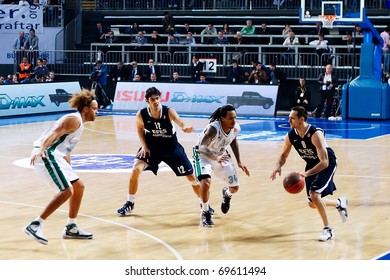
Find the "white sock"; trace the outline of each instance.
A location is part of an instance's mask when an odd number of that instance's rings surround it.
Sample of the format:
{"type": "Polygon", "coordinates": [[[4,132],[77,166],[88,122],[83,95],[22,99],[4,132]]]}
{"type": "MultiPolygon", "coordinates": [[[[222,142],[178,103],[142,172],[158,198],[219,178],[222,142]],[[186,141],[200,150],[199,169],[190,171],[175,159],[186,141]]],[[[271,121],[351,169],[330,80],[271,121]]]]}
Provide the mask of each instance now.
{"type": "Polygon", "coordinates": [[[226,194],[230,197],[232,196],[232,193],[230,192],[230,188],[227,188],[226,194]]]}
{"type": "Polygon", "coordinates": [[[76,222],[77,218],[70,218],[68,217],[67,225],[69,225],[73,223],[76,224],[76,222]]]}
{"type": "Polygon", "coordinates": [[[134,202],[135,198],[135,195],[128,194],[128,201],[133,202],[134,202]]]}
{"type": "Polygon", "coordinates": [[[335,200],[337,201],[336,204],[335,208],[336,206],[336,208],[340,206],[341,205],[341,201],[339,199],[335,200]]]}
{"type": "Polygon", "coordinates": [[[43,220],[44,221],[39,215],[37,218],[36,217],[34,221],[37,221],[41,224],[43,224],[43,220]]]}
{"type": "Polygon", "coordinates": [[[202,211],[206,212],[209,211],[209,201],[205,202],[200,203],[202,204],[202,211]]]}

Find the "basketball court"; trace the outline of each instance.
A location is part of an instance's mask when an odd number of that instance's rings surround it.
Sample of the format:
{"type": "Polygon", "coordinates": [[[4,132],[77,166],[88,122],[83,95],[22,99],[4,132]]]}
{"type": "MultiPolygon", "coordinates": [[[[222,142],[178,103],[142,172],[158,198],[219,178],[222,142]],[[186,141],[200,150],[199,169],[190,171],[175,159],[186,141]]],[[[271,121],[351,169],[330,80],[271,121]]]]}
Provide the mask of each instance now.
{"type": "MultiPolygon", "coordinates": [[[[273,182],[269,178],[283,144],[283,137],[289,128],[287,117],[263,118],[239,118],[242,130],[239,140],[242,161],[252,173],[249,178],[239,169],[240,191],[232,198],[232,205],[228,214],[222,214],[220,210],[222,183],[216,180],[212,182],[210,203],[216,211],[214,219],[215,226],[212,230],[200,227],[200,213],[199,202],[185,178],[179,178],[163,165],[157,177],[148,171],[142,174],[134,213],[125,217],[118,217],[116,211],[126,200],[131,161],[139,145],[134,124],[135,114],[100,112],[95,122],[86,124],[86,129],[73,155],[73,162],[86,186],[85,194],[78,222],[84,229],[95,234],[92,240],[62,240],[61,233],[68,214],[66,205],[50,217],[45,224],[44,232],[49,241],[48,247],[41,245],[23,233],[21,229],[43,209],[54,194],[28,166],[32,143],[59,115],[48,115],[2,119],[0,129],[2,136],[0,173],[2,177],[0,207],[0,220],[8,229],[2,233],[0,259],[9,260],[39,259],[44,260],[269,260],[369,260],[388,257],[390,224],[388,218],[390,204],[387,198],[387,188],[390,182],[388,159],[390,155],[389,143],[390,123],[386,121],[362,121],[352,120],[332,121],[310,118],[309,122],[324,128],[327,132],[328,142],[335,150],[339,163],[335,181],[338,189],[334,196],[348,196],[350,219],[343,225],[336,209],[328,209],[331,224],[335,229],[336,238],[329,242],[316,241],[322,230],[322,224],[317,212],[307,206],[304,192],[293,195],[286,192],[282,186],[282,177],[273,182]]],[[[197,129],[196,133],[188,134],[178,132],[179,141],[183,144],[190,159],[190,150],[197,140],[197,135],[209,121],[205,116],[192,117],[182,116],[197,129]]],[[[282,172],[304,171],[304,163],[293,150],[282,172]]]]}

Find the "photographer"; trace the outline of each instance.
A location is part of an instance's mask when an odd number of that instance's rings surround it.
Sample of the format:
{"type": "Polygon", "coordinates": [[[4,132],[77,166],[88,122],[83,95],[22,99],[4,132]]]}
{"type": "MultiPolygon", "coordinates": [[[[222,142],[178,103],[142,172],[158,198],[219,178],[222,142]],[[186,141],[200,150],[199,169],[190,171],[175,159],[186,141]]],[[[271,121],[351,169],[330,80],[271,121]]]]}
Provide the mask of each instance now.
{"type": "Polygon", "coordinates": [[[101,60],[98,60],[91,74],[89,79],[93,81],[92,85],[92,89],[95,89],[95,93],[97,98],[98,103],[100,106],[100,108],[103,108],[110,104],[110,100],[108,96],[106,95],[107,75],[107,69],[105,65],[103,65],[101,60]]]}

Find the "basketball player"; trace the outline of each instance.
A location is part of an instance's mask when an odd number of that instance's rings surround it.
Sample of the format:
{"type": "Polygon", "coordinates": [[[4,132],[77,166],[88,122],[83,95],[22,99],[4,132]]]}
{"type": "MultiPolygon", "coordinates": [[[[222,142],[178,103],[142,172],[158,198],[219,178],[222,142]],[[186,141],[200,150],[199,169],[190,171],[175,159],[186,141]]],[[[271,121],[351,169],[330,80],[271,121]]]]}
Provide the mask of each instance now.
{"type": "Polygon", "coordinates": [[[326,206],[331,206],[336,207],[341,217],[342,222],[346,221],[348,217],[347,207],[348,201],[346,197],[341,197],[336,200],[325,199],[324,197],[328,195],[332,195],[336,188],[333,179],[336,170],[337,164],[335,153],[328,145],[325,139],[325,132],[321,129],[307,123],[307,111],[301,106],[292,107],[289,117],[289,121],[291,129],[286,136],[282,152],[270,177],[274,181],[277,174],[281,175],[281,168],[285,163],[293,145],[301,158],[306,161],[306,166],[304,175],[309,207],[317,209],[324,225],[323,231],[319,237],[319,241],[325,241],[330,240],[335,237],[334,231],[329,222],[326,211],[326,206]]]}
{"type": "Polygon", "coordinates": [[[212,213],[209,206],[209,195],[211,183],[211,175],[213,173],[224,182],[228,185],[222,189],[222,196],[221,211],[225,214],[229,211],[232,194],[237,193],[239,186],[239,182],[236,170],[231,157],[227,150],[229,144],[236,158],[237,164],[245,173],[248,177],[250,175],[246,166],[241,163],[240,157],[239,146],[236,137],[240,131],[240,127],[236,120],[236,111],[232,105],[224,105],[216,110],[210,117],[210,122],[200,135],[198,145],[194,147],[195,172],[200,183],[200,188],[202,203],[202,208],[201,223],[203,227],[213,227],[212,213]]]}
{"type": "Polygon", "coordinates": [[[93,235],[81,229],[76,223],[77,218],[83,195],[84,185],[70,165],[70,153],[78,142],[82,134],[85,122],[94,121],[97,115],[98,109],[98,104],[93,93],[86,89],[79,93],[75,93],[69,101],[71,107],[77,109],[77,112],[65,115],[58,120],[44,132],[40,138],[34,142],[34,148],[32,152],[31,163],[34,167],[35,171],[51,185],[53,186],[57,193],[40,215],[37,218],[24,228],[24,232],[37,241],[45,245],[48,245],[48,240],[43,234],[43,222],[64,203],[69,199],[69,208],[68,221],[63,232],[63,238],[70,239],[92,239],[93,235]]]}
{"type": "Polygon", "coordinates": [[[133,211],[135,203],[135,194],[137,194],[139,177],[143,170],[151,170],[156,176],[158,171],[159,165],[162,161],[168,165],[177,176],[185,176],[192,186],[194,192],[199,198],[199,185],[193,173],[193,167],[187,156],[183,147],[178,141],[175,129],[173,122],[181,128],[184,132],[189,133],[195,131],[194,127],[188,125],[182,120],[174,109],[161,104],[160,101],[161,93],[156,87],[151,87],[146,90],[145,99],[148,106],[138,111],[136,117],[136,124],[138,136],[141,142],[141,147],[138,151],[135,159],[129,182],[128,196],[127,200],[123,206],[116,211],[121,217],[133,211]]]}

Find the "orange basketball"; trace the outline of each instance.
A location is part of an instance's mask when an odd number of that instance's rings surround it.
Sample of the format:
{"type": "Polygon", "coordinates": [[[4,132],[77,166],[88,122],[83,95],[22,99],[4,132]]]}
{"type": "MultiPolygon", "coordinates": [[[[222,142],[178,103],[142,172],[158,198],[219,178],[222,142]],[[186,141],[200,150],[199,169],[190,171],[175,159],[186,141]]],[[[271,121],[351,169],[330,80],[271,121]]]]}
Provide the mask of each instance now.
{"type": "Polygon", "coordinates": [[[303,176],[302,176],[297,172],[292,172],[290,173],[284,177],[283,181],[283,185],[286,191],[292,194],[296,194],[301,192],[304,189],[305,185],[305,181],[303,176]]]}

